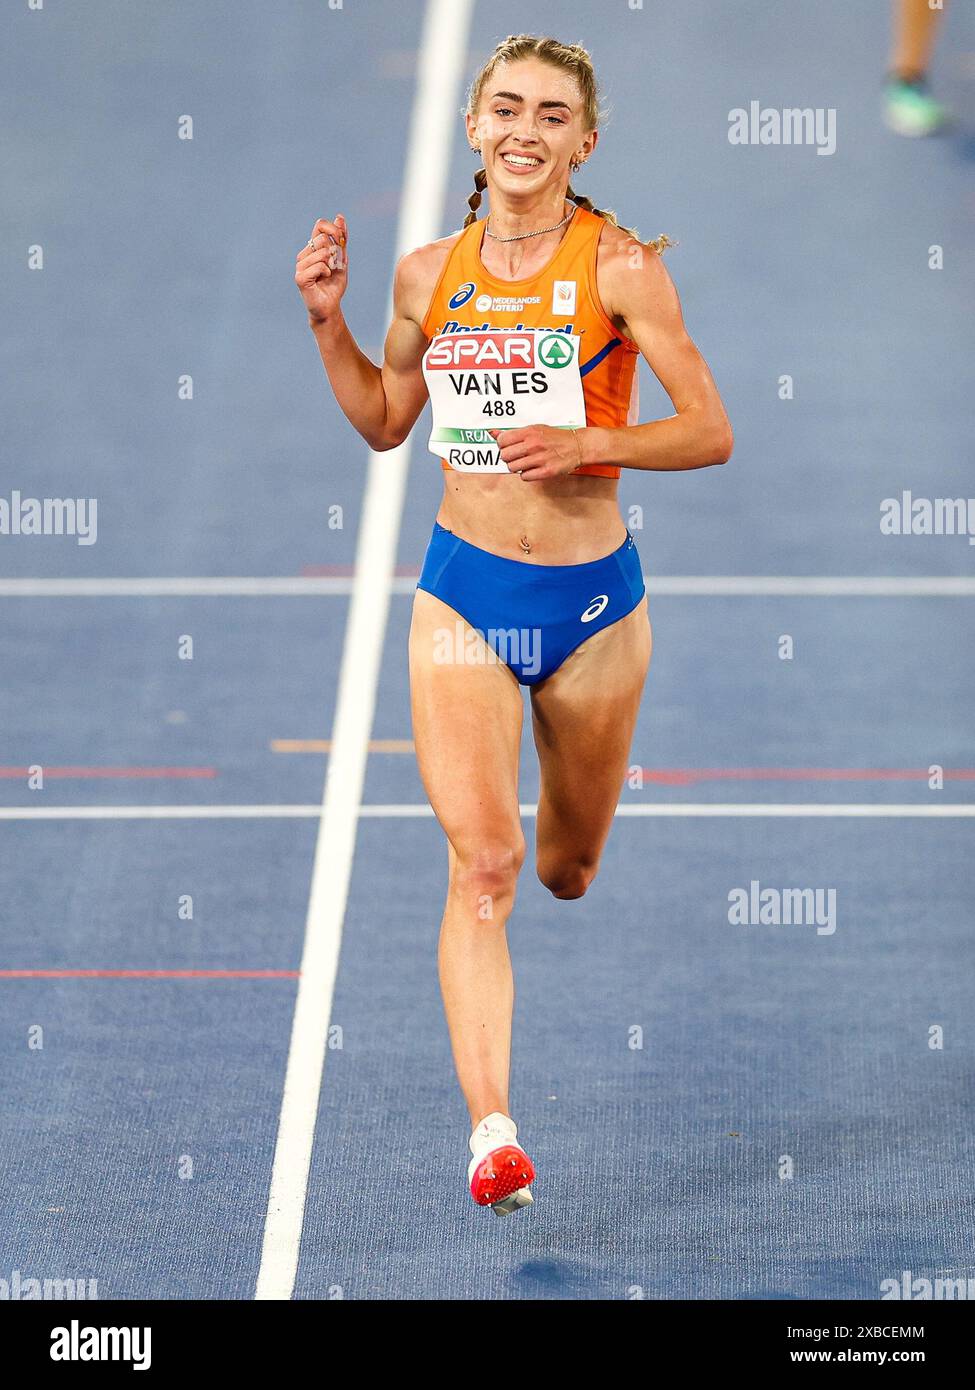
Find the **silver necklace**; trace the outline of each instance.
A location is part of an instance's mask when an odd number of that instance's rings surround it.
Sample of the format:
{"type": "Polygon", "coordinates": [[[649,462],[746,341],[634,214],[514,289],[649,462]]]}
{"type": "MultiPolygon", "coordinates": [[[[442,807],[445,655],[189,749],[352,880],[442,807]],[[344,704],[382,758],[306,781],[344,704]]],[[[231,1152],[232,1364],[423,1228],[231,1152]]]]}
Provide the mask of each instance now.
{"type": "Polygon", "coordinates": [[[507,237],[498,237],[490,231],[486,224],[484,234],[502,243],[514,241],[533,237],[557,230],[566,224],[570,220],[574,213],[576,207],[573,207],[569,214],[554,226],[536,231],[507,237]]]}

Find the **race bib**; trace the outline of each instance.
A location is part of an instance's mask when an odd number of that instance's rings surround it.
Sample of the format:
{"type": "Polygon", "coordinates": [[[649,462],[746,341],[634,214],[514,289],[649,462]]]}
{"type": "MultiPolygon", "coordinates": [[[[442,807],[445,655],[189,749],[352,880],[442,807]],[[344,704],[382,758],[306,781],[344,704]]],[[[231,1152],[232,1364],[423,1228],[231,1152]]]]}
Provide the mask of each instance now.
{"type": "Polygon", "coordinates": [[[422,368],[431,401],[433,424],[428,444],[429,450],[459,472],[509,472],[488,430],[525,427],[534,424],[580,428],[586,425],[584,393],[579,365],[579,336],[543,329],[443,334],[432,339],[423,357],[422,368]]]}

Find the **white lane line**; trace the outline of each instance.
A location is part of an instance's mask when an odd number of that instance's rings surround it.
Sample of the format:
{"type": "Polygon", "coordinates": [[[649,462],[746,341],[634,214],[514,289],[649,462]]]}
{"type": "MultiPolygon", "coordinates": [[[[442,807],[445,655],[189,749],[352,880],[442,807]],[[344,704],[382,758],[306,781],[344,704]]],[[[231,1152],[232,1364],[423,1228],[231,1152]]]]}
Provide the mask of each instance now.
{"type": "MultiPolygon", "coordinates": [[[[673,803],[625,803],[617,806],[616,816],[670,818],[695,817],[773,817],[954,818],[975,816],[975,803],[673,803]]],[[[129,805],[28,807],[0,807],[0,820],[40,820],[213,819],[317,819],[323,817],[321,804],[203,804],[175,806],[135,806],[129,805]]],[[[433,818],[430,804],[411,804],[362,804],[356,814],[358,818],[433,818]]],[[[521,804],[520,815],[531,819],[538,813],[536,804],[521,804]]]]}
{"type": "Polygon", "coordinates": [[[627,804],[618,807],[616,814],[623,816],[699,817],[852,817],[875,818],[902,817],[908,818],[923,817],[947,818],[958,817],[975,817],[975,803],[924,804],[838,803],[693,803],[662,805],[627,804]]]}
{"type": "MultiPolygon", "coordinates": [[[[80,578],[58,579],[29,578],[0,580],[0,597],[255,597],[348,596],[354,593],[356,582],[354,575],[337,576],[157,578],[80,578]]],[[[897,577],[859,576],[659,576],[644,574],[644,582],[651,596],[698,597],[961,597],[975,597],[975,578],[943,576],[897,577]]],[[[413,595],[417,579],[398,575],[390,581],[389,592],[397,596],[413,595]]]]}
{"type": "Polygon", "coordinates": [[[29,820],[230,819],[317,818],[322,817],[322,803],[312,804],[279,804],[119,805],[74,805],[17,807],[11,806],[0,807],[0,820],[29,820]]]}
{"type": "Polygon", "coordinates": [[[356,585],[351,576],[283,576],[279,577],[208,577],[21,579],[0,579],[0,597],[250,597],[350,595],[356,585]]]}
{"type": "Polygon", "coordinates": [[[692,596],[789,597],[795,596],[830,597],[975,597],[975,578],[970,577],[792,576],[660,576],[645,575],[645,582],[651,598],[656,595],[688,597],[692,596]]]}
{"type": "MultiPolygon", "coordinates": [[[[396,449],[370,456],[355,565],[357,579],[352,596],[341,665],[336,716],[316,848],[302,962],[276,1143],[256,1299],[290,1299],[295,1282],[330,1015],[383,645],[409,459],[409,442],[396,449]]],[[[472,0],[428,0],[418,54],[419,68],[407,145],[395,258],[440,236],[472,11],[472,0]]],[[[392,319],[392,282],[384,321],[392,319]]]]}

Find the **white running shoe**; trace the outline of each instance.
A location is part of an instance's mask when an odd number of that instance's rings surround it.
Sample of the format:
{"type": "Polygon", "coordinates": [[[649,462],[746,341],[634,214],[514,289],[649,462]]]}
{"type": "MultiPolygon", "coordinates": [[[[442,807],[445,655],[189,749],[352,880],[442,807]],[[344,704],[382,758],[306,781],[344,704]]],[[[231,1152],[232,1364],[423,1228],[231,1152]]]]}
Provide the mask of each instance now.
{"type": "Polygon", "coordinates": [[[490,1206],[496,1215],[503,1216],[532,1204],[533,1198],[528,1185],[535,1179],[535,1170],[526,1152],[515,1142],[517,1129],[510,1117],[499,1112],[493,1112],[480,1122],[471,1135],[469,1146],[473,1156],[468,1169],[468,1180],[473,1199],[479,1206],[490,1206]]]}

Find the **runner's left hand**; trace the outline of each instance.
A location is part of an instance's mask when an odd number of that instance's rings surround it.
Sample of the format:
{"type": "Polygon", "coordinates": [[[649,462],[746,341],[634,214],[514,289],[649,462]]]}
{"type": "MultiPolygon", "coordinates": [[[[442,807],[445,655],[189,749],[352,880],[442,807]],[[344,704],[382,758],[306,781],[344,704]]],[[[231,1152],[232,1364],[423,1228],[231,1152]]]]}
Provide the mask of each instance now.
{"type": "Polygon", "coordinates": [[[510,471],[519,474],[524,481],[543,481],[572,473],[581,463],[581,443],[572,430],[541,424],[510,429],[488,429],[489,433],[499,445],[501,457],[510,471]]]}

